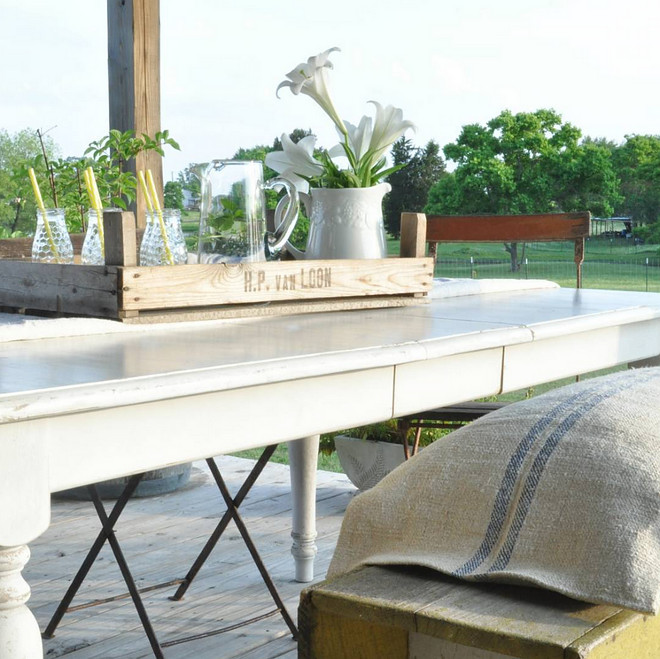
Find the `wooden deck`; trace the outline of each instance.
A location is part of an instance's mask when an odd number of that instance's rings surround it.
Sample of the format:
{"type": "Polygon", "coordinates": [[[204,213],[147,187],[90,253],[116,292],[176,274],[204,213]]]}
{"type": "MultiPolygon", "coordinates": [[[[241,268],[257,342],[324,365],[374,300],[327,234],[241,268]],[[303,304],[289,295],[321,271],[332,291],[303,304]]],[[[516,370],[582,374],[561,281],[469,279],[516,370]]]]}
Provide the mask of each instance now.
{"type": "MultiPolygon", "coordinates": [[[[183,577],[226,508],[204,462],[195,463],[190,483],[176,493],[130,501],[116,528],[119,541],[139,588],[183,577]]],[[[181,602],[168,600],[175,587],[145,593],[144,602],[160,642],[219,629],[274,608],[273,602],[232,522],[181,602]]],[[[33,592],[29,604],[43,630],[101,526],[90,502],[53,500],[52,526],[31,546],[32,557],[24,572],[33,592]]],[[[293,561],[290,551],[291,502],[288,467],[269,463],[240,509],[243,519],[292,617],[296,619],[299,594],[303,586],[293,580],[293,561]]],[[[72,659],[149,658],[153,655],[130,598],[65,614],[53,639],[43,640],[46,658],[65,657],[72,659]]],[[[166,659],[296,658],[296,645],[280,615],[231,631],[164,649],[166,659]]],[[[344,475],[318,471],[318,553],[316,565],[317,582],[325,575],[337,538],[344,510],[356,491],[344,475]]],[[[110,548],[105,546],[72,605],[113,596],[127,592],[110,548]]],[[[254,463],[223,455],[217,461],[231,491],[235,493],[254,463]]]]}

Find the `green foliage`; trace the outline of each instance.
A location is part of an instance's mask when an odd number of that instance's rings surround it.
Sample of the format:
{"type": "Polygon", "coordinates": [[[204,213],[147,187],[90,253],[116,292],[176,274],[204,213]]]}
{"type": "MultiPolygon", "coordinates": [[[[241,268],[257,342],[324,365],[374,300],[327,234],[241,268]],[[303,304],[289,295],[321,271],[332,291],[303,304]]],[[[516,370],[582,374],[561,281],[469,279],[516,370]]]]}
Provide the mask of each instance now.
{"type": "Polygon", "coordinates": [[[660,136],[640,135],[629,135],[621,146],[607,144],[611,151],[614,167],[621,182],[621,191],[623,196],[616,208],[617,215],[631,216],[636,224],[654,224],[660,222],[660,136]]]}
{"type": "Polygon", "coordinates": [[[411,140],[401,137],[392,147],[393,164],[399,168],[390,174],[387,180],[391,184],[392,189],[385,198],[383,204],[385,227],[392,236],[398,237],[400,233],[400,217],[402,212],[422,212],[427,203],[429,190],[433,184],[441,180],[445,173],[445,164],[439,152],[439,145],[431,139],[424,148],[415,148],[411,140]]]}
{"type": "MultiPolygon", "coordinates": [[[[618,181],[613,165],[611,151],[605,146],[591,140],[581,141],[581,131],[568,123],[563,123],[560,115],[553,110],[542,109],[532,113],[503,112],[483,126],[476,124],[464,126],[456,142],[444,146],[445,156],[457,164],[455,171],[443,178],[430,189],[426,212],[441,214],[514,214],[589,210],[595,215],[610,215],[621,199],[618,181]]],[[[504,245],[511,257],[511,270],[517,270],[520,264],[515,244],[504,245]]]]}
{"type": "MultiPolygon", "coordinates": [[[[320,444],[320,452],[327,455],[331,453],[335,450],[334,439],[335,435],[344,435],[360,439],[400,444],[401,438],[396,419],[391,419],[382,422],[378,422],[364,426],[339,431],[321,435],[320,444]]],[[[427,428],[422,430],[420,441],[420,446],[425,446],[431,443],[440,437],[447,434],[447,430],[427,428]]],[[[415,429],[411,428],[408,432],[406,439],[411,446],[414,439],[415,429]]]]}
{"type": "Polygon", "coordinates": [[[85,231],[85,213],[89,206],[89,201],[83,177],[84,170],[88,167],[92,166],[104,207],[118,207],[124,209],[136,199],[137,181],[135,176],[128,168],[129,162],[142,152],[154,151],[163,156],[165,144],[179,150],[179,146],[169,135],[168,131],[158,132],[153,139],[145,134],[139,137],[132,131],[111,130],[108,135],[91,143],[80,158],[51,159],[48,163],[42,162],[39,167],[35,167],[40,184],[50,189],[55,205],[65,209],[68,229],[72,231],[85,231]]]}
{"type": "Polygon", "coordinates": [[[164,186],[164,204],[166,208],[182,210],[184,209],[183,185],[177,181],[168,181],[164,186]]]}
{"type": "MultiPolygon", "coordinates": [[[[30,166],[37,168],[43,167],[44,157],[36,131],[26,129],[10,135],[6,130],[0,130],[0,238],[17,237],[34,232],[36,212],[36,205],[27,172],[30,166]]],[[[52,138],[44,135],[43,144],[47,157],[52,158],[57,154],[58,148],[52,138]]]]}
{"type": "Polygon", "coordinates": [[[561,116],[552,110],[539,110],[532,113],[503,112],[483,126],[475,124],[464,126],[456,142],[444,146],[445,156],[457,164],[451,180],[443,180],[430,192],[427,213],[492,213],[496,214],[588,210],[597,215],[609,215],[620,198],[609,149],[592,141],[580,141],[582,131],[568,123],[562,123],[561,116]]]}
{"type": "Polygon", "coordinates": [[[169,136],[169,131],[157,132],[153,138],[145,134],[138,136],[132,131],[123,132],[114,129],[101,139],[91,143],[83,154],[91,158],[101,196],[111,206],[124,208],[136,199],[137,179],[128,169],[128,164],[141,152],[154,151],[160,155],[164,155],[164,144],[180,150],[178,143],[169,136]]]}

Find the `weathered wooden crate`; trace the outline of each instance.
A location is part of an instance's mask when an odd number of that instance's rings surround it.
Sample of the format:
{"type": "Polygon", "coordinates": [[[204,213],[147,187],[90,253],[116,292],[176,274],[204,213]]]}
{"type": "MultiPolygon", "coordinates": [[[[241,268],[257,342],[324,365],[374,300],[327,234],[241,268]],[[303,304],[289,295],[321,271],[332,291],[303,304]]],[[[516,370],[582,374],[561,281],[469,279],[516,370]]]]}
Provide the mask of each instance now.
{"type": "Polygon", "coordinates": [[[358,260],[317,260],[232,264],[195,264],[170,267],[142,267],[136,265],[136,239],[134,218],[131,213],[106,213],[106,262],[113,265],[98,266],[34,263],[27,259],[0,259],[0,306],[5,310],[99,317],[129,322],[155,322],[258,315],[271,315],[317,311],[400,306],[423,302],[431,286],[433,274],[432,259],[423,257],[425,228],[423,216],[407,222],[402,229],[401,258],[358,260]]]}
{"type": "Polygon", "coordinates": [[[660,656],[660,616],[650,616],[613,606],[587,604],[545,590],[506,585],[462,582],[422,568],[393,568],[370,566],[313,586],[302,592],[298,616],[299,634],[298,659],[477,659],[640,659],[660,656]]]}

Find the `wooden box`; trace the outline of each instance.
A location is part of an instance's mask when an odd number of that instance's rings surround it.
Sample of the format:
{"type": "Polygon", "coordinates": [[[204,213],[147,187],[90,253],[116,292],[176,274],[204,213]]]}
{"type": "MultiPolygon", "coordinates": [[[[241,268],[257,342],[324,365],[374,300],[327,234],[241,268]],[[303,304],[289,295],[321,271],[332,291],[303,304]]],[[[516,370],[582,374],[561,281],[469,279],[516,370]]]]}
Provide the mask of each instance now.
{"type": "Polygon", "coordinates": [[[660,656],[660,616],[647,616],[617,607],[586,604],[545,590],[494,584],[476,584],[458,581],[428,570],[408,568],[367,567],[307,589],[302,593],[298,616],[299,634],[299,659],[505,659],[509,657],[524,659],[651,659],[660,656]]]}
{"type": "Polygon", "coordinates": [[[131,213],[105,213],[106,266],[33,263],[28,259],[0,259],[0,309],[98,317],[130,322],[152,322],[349,309],[401,306],[422,302],[433,283],[433,260],[424,256],[424,215],[402,227],[401,258],[359,260],[287,261],[235,264],[196,264],[167,267],[141,267],[136,265],[136,243],[135,222],[131,213]]]}

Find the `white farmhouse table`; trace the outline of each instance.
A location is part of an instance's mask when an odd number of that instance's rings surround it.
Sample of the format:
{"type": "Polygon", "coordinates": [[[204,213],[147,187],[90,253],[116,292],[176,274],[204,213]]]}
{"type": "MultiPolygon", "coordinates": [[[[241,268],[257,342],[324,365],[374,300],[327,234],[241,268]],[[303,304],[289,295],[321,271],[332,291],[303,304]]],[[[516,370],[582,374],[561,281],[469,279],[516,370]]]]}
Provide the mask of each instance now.
{"type": "Polygon", "coordinates": [[[35,620],[27,605],[31,590],[20,574],[29,557],[28,545],[49,526],[51,492],[107,479],[276,442],[289,442],[293,499],[292,548],[298,581],[312,580],[315,549],[315,475],[319,433],[366,424],[438,406],[509,391],[618,364],[653,359],[660,355],[660,294],[550,288],[535,288],[434,299],[429,303],[402,308],[148,326],[137,329],[110,322],[78,319],[38,320],[0,314],[0,659],[42,658],[42,644],[35,620]]]}

